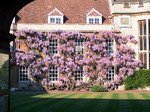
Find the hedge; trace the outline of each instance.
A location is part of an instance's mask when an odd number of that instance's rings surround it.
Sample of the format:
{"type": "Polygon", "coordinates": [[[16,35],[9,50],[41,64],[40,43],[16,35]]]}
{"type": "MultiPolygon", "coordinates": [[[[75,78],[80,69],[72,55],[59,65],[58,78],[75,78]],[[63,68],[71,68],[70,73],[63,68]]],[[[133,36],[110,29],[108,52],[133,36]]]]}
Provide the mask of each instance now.
{"type": "Polygon", "coordinates": [[[108,90],[100,86],[92,86],[91,89],[91,91],[96,92],[107,92],[108,90]]]}
{"type": "Polygon", "coordinates": [[[129,75],[125,81],[124,82],[126,91],[127,90],[134,90],[140,88],[144,88],[150,86],[150,70],[143,69],[141,70],[140,70],[134,73],[134,75],[130,76],[129,75]]]}

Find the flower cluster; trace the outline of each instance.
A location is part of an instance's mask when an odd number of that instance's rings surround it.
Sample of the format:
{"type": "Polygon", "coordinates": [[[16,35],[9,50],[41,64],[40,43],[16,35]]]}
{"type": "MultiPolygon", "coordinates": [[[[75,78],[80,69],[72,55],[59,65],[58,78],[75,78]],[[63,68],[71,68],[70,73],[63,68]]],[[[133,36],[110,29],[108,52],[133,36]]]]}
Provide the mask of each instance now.
{"type": "MultiPolygon", "coordinates": [[[[55,31],[47,33],[43,33],[35,31],[29,30],[21,30],[16,33],[17,37],[15,41],[19,47],[24,43],[28,49],[24,50],[21,48],[16,50],[16,64],[22,66],[28,66],[31,70],[31,76],[43,75],[48,75],[49,66],[55,66],[59,68],[59,73],[65,75],[66,83],[73,79],[75,71],[80,69],[80,66],[84,68],[83,76],[84,75],[90,79],[88,80],[98,81],[102,82],[103,86],[107,88],[114,88],[118,84],[122,82],[126,78],[124,77],[132,75],[135,71],[140,69],[142,66],[141,62],[135,60],[135,51],[129,47],[128,47],[127,43],[132,42],[130,43],[137,44],[137,42],[134,37],[130,35],[125,37],[109,32],[105,31],[98,34],[85,35],[81,33],[77,32],[71,32],[55,31]],[[49,52],[49,48],[51,39],[57,39],[58,45],[57,50],[59,53],[59,55],[51,54],[49,52]],[[106,77],[107,71],[109,67],[114,67],[116,72],[116,77],[115,79],[107,82],[106,77]],[[76,50],[76,46],[77,44],[75,40],[83,40],[83,42],[85,51],[84,54],[78,54],[76,50]],[[114,49],[114,42],[116,45],[116,51],[111,53],[108,51],[114,49]],[[112,43],[107,43],[111,41],[112,43]]],[[[47,82],[45,78],[42,82],[45,86],[47,82]]],[[[60,81],[59,85],[63,85],[60,81]]]]}

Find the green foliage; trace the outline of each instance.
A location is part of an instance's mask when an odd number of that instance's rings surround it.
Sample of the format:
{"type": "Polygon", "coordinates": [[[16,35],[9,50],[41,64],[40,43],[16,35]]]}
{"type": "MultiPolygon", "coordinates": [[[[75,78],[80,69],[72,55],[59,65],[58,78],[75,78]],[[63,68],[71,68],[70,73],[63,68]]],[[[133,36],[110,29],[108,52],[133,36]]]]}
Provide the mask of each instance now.
{"type": "Polygon", "coordinates": [[[107,89],[100,86],[92,86],[91,89],[91,91],[96,92],[107,92],[108,90],[107,89]]]}
{"type": "Polygon", "coordinates": [[[1,69],[0,70],[0,88],[4,88],[7,89],[8,87],[8,82],[9,68],[9,60],[7,60],[7,62],[6,60],[4,64],[3,64],[1,69]]]}
{"type": "Polygon", "coordinates": [[[144,88],[148,86],[150,86],[150,70],[140,70],[136,72],[135,71],[134,75],[127,77],[127,78],[124,82],[126,91],[127,90],[134,90],[140,88],[144,88]]]}

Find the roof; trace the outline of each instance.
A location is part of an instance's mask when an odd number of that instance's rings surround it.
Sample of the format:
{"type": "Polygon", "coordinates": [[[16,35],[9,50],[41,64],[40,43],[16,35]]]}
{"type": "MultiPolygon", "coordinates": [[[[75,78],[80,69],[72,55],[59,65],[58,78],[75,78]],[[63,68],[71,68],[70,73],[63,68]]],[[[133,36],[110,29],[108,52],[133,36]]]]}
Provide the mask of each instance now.
{"type": "Polygon", "coordinates": [[[20,18],[19,23],[48,23],[48,14],[56,8],[63,14],[64,14],[64,20],[65,24],[82,24],[86,23],[86,16],[93,8],[97,10],[98,12],[102,14],[103,18],[103,23],[110,24],[110,22],[111,22],[109,18],[110,14],[109,4],[109,0],[37,0],[29,4],[25,7],[17,14],[19,17],[20,18]]]}

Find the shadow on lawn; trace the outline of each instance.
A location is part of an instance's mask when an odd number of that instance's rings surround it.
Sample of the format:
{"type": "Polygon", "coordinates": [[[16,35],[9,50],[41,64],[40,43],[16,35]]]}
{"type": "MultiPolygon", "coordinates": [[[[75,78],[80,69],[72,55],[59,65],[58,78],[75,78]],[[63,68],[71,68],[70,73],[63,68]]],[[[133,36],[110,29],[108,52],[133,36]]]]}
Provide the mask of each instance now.
{"type": "Polygon", "coordinates": [[[18,102],[11,104],[11,112],[150,112],[150,100],[145,100],[141,99],[136,100],[136,99],[99,99],[87,99],[80,98],[82,99],[70,98],[34,98],[30,97],[29,99],[23,100],[22,101],[18,103],[18,102]]]}
{"type": "Polygon", "coordinates": [[[7,107],[8,109],[8,96],[0,96],[0,112],[7,112],[8,111],[7,107]]]}

